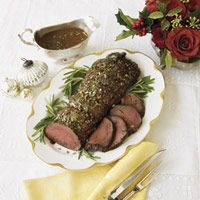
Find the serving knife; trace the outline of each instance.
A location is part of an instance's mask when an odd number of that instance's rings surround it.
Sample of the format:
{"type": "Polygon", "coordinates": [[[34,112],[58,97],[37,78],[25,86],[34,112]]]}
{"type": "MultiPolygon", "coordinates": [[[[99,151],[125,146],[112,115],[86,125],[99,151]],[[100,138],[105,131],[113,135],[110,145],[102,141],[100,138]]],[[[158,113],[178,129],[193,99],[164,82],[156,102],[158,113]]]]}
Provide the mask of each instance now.
{"type": "MultiPolygon", "coordinates": [[[[145,170],[153,164],[154,166],[156,165],[156,167],[160,164],[159,159],[162,154],[165,150],[165,149],[161,150],[160,150],[152,156],[146,161],[135,171],[125,180],[116,188],[112,191],[108,198],[108,200],[115,200],[119,199],[117,197],[129,187],[133,181],[134,181],[142,175],[145,170]]],[[[155,170],[155,167],[154,167],[143,179],[138,181],[138,182],[131,192],[125,196],[125,197],[123,200],[129,199],[128,198],[138,191],[143,190],[145,185],[145,187],[150,184],[150,181],[149,181],[145,184],[143,184],[147,178],[151,175],[152,175],[155,170]]]]}

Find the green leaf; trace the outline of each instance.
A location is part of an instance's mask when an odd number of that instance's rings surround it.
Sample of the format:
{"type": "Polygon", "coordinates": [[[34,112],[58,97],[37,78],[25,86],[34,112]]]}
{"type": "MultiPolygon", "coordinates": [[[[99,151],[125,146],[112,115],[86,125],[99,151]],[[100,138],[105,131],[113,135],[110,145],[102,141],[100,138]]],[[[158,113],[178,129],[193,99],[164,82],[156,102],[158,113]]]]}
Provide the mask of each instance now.
{"type": "Polygon", "coordinates": [[[127,20],[128,20],[131,25],[131,27],[133,23],[137,21],[138,20],[130,17],[131,16],[126,15],[127,20]]]}
{"type": "Polygon", "coordinates": [[[170,68],[172,64],[172,59],[173,61],[170,51],[167,50],[167,52],[165,58],[165,64],[167,68],[170,68]]]}
{"type": "Polygon", "coordinates": [[[164,14],[163,13],[159,11],[154,11],[156,12],[152,12],[149,16],[149,18],[154,19],[159,19],[164,17],[164,14]]]}
{"type": "Polygon", "coordinates": [[[153,20],[148,18],[146,19],[145,20],[145,26],[148,32],[152,31],[151,30],[151,26],[153,25],[153,20]]]}
{"type": "Polygon", "coordinates": [[[161,11],[163,14],[166,10],[166,4],[161,2],[157,2],[157,4],[156,5],[160,12],[161,11]]]}
{"type": "Polygon", "coordinates": [[[120,34],[116,37],[116,41],[124,39],[130,36],[134,36],[135,32],[134,30],[131,31],[127,31],[123,30],[121,34],[120,34]]]}
{"type": "Polygon", "coordinates": [[[172,65],[176,64],[177,61],[176,58],[172,57],[172,65]]]}
{"type": "Polygon", "coordinates": [[[192,58],[190,58],[189,61],[191,63],[200,61],[200,58],[196,57],[192,58]]]}
{"type": "Polygon", "coordinates": [[[170,23],[165,17],[161,22],[161,29],[164,30],[168,30],[171,24],[170,23]]]}
{"type": "Polygon", "coordinates": [[[118,13],[116,14],[115,15],[117,19],[117,21],[119,24],[124,26],[128,28],[128,29],[132,29],[132,24],[134,20],[134,19],[129,16],[124,15],[124,14],[121,9],[118,9],[118,13]]]}
{"type": "Polygon", "coordinates": [[[192,12],[188,11],[189,12],[189,16],[193,17],[200,18],[200,8],[198,8],[192,12]]]}
{"type": "Polygon", "coordinates": [[[173,16],[174,16],[182,11],[182,7],[176,7],[176,8],[169,10],[169,11],[166,16],[172,17],[173,16]]]}
{"type": "Polygon", "coordinates": [[[163,49],[161,50],[160,51],[160,64],[165,66],[165,58],[167,53],[167,49],[163,49]]]}
{"type": "Polygon", "coordinates": [[[140,18],[141,18],[145,19],[149,17],[150,13],[150,11],[145,8],[142,12],[139,12],[139,14],[140,18]]]}

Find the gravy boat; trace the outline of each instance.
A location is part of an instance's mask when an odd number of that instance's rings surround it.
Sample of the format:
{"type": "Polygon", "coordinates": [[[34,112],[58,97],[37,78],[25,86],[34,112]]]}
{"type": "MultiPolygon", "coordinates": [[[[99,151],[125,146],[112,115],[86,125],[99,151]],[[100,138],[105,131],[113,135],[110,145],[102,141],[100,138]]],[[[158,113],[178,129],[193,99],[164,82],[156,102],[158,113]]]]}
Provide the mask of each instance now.
{"type": "Polygon", "coordinates": [[[49,56],[51,58],[55,59],[59,62],[65,63],[70,62],[81,55],[86,46],[91,35],[100,25],[97,20],[93,17],[89,16],[90,17],[87,17],[71,21],[71,22],[64,23],[46,27],[40,29],[35,31],[29,28],[24,30],[21,34],[17,34],[22,42],[27,45],[38,47],[38,48],[43,50],[45,54],[49,56]],[[66,28],[70,28],[71,27],[80,28],[86,32],[88,37],[83,41],[76,45],[69,48],[59,50],[55,50],[47,49],[41,46],[40,45],[40,38],[44,35],[50,32],[55,31],[66,28]],[[33,36],[32,42],[25,39],[25,34],[29,32],[29,33],[33,34],[33,36]]]}

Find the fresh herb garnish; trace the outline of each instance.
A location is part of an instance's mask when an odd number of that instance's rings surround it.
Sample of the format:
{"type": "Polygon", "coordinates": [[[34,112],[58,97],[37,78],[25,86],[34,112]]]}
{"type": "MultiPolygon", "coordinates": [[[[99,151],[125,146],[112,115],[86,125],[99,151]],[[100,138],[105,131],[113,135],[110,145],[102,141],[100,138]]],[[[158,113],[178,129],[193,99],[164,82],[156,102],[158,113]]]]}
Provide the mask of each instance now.
{"type": "Polygon", "coordinates": [[[87,158],[91,159],[95,161],[98,159],[100,159],[100,157],[96,156],[95,157],[93,152],[89,152],[82,148],[79,152],[78,159],[82,158],[81,157],[81,156],[85,156],[87,158]]]}
{"type": "Polygon", "coordinates": [[[64,83],[64,84],[61,88],[64,95],[68,98],[74,94],[77,90],[80,84],[85,77],[89,67],[84,65],[84,67],[81,67],[71,66],[71,71],[64,74],[64,79],[63,77],[64,83]]]}
{"type": "Polygon", "coordinates": [[[44,136],[45,136],[44,131],[47,126],[49,123],[57,121],[57,114],[58,110],[59,110],[63,107],[65,103],[58,98],[56,98],[55,99],[54,94],[50,100],[51,101],[47,101],[46,108],[47,116],[42,119],[35,125],[34,129],[35,131],[33,135],[31,136],[34,138],[34,142],[35,141],[39,140],[42,144],[42,142],[45,143],[44,136]]]}
{"type": "Polygon", "coordinates": [[[61,100],[59,99],[61,98],[55,98],[54,95],[53,95],[50,100],[51,101],[45,101],[47,102],[46,106],[46,110],[48,114],[56,117],[58,110],[59,110],[64,107],[62,106],[65,105],[65,102],[61,100]]]}
{"type": "Polygon", "coordinates": [[[134,85],[129,88],[129,93],[133,93],[137,95],[142,99],[146,98],[148,94],[149,93],[153,91],[154,89],[151,85],[153,84],[155,79],[150,76],[147,76],[143,77],[137,81],[134,85]]]}

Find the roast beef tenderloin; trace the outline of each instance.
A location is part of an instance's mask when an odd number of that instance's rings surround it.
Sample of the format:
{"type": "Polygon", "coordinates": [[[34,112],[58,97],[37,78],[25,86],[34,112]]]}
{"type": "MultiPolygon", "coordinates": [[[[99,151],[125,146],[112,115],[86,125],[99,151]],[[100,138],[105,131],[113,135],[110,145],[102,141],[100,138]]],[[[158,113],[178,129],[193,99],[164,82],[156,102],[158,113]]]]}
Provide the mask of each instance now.
{"type": "Polygon", "coordinates": [[[122,98],[121,103],[122,105],[126,105],[133,106],[138,112],[141,116],[142,117],[144,116],[145,110],[144,102],[137,96],[134,94],[128,94],[126,95],[122,98]]]}
{"type": "Polygon", "coordinates": [[[108,148],[111,143],[113,139],[114,130],[113,129],[113,125],[111,121],[108,118],[104,118],[101,122],[97,129],[95,130],[89,138],[85,146],[86,151],[87,150],[94,151],[100,150],[98,151],[104,151],[108,150],[108,148]]]}
{"type": "Polygon", "coordinates": [[[79,140],[77,135],[68,127],[62,124],[56,123],[52,123],[48,125],[45,130],[45,134],[50,141],[57,143],[69,149],[73,150],[77,150],[81,147],[80,140],[79,140]]]}
{"type": "Polygon", "coordinates": [[[108,111],[112,108],[113,104],[117,104],[120,103],[121,99],[126,93],[127,89],[136,82],[140,74],[140,71],[136,63],[126,58],[126,53],[112,53],[105,58],[96,61],[88,71],[85,78],[80,85],[76,94],[69,98],[69,104],[61,111],[59,115],[59,119],[58,123],[62,123],[69,127],[78,137],[83,146],[90,135],[98,125],[103,118],[107,115],[108,111]]]}
{"type": "Polygon", "coordinates": [[[128,135],[128,131],[127,126],[125,122],[122,118],[117,116],[111,116],[113,115],[109,116],[109,119],[113,122],[114,128],[114,133],[113,140],[110,146],[109,145],[109,150],[113,149],[119,146],[124,140],[128,135]]]}
{"type": "Polygon", "coordinates": [[[140,115],[134,107],[130,106],[120,105],[115,106],[112,110],[111,108],[110,114],[116,116],[120,117],[127,123],[129,131],[129,134],[133,133],[140,127],[142,120],[140,115]]]}

